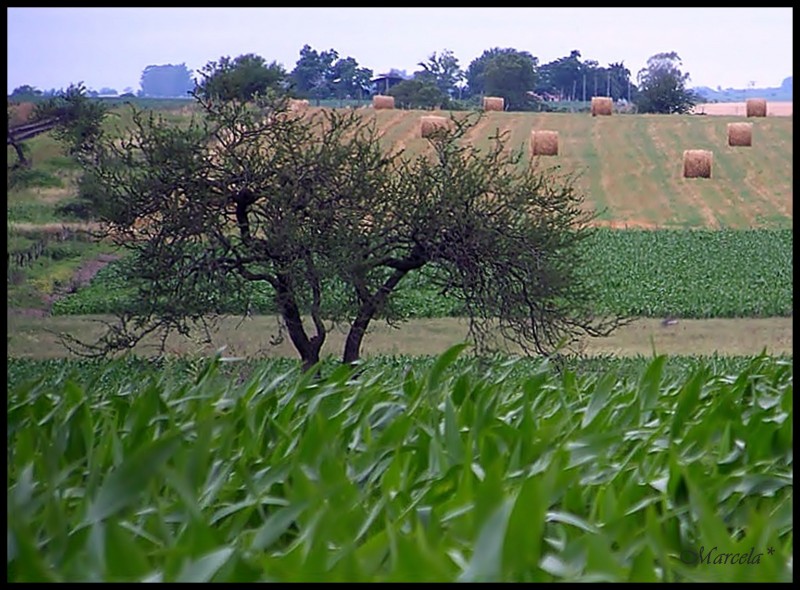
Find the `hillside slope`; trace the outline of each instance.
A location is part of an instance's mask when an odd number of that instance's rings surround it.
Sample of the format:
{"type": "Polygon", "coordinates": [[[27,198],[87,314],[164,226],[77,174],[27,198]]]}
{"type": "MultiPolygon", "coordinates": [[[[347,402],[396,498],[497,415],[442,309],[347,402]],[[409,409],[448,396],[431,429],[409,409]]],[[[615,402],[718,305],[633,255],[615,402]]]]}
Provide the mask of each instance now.
{"type": "MultiPolygon", "coordinates": [[[[532,129],[558,131],[558,155],[553,157],[539,156],[540,165],[558,165],[561,171],[579,174],[578,186],[585,192],[588,206],[601,211],[600,223],[617,227],[792,227],[793,126],[791,117],[744,118],[740,117],[701,117],[690,115],[617,115],[601,118],[578,113],[522,113],[488,112],[467,139],[477,146],[488,147],[491,136],[499,132],[509,134],[511,148],[528,150],[532,129]],[[712,177],[708,179],[683,179],[683,153],[687,148],[713,151],[712,177]],[[751,147],[728,147],[727,142],[727,124],[742,121],[753,123],[753,142],[751,147]]],[[[367,111],[365,116],[374,117],[388,147],[405,149],[409,156],[430,148],[420,134],[420,117],[430,113],[422,111],[367,111]]]]}

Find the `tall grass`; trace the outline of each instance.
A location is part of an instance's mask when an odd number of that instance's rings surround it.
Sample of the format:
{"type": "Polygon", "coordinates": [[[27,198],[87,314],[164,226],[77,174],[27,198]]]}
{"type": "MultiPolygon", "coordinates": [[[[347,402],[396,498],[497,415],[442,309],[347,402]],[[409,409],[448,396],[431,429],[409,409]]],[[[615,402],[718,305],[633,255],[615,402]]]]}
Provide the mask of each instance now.
{"type": "Polygon", "coordinates": [[[792,362],[762,355],[748,360],[734,374],[706,361],[669,371],[666,357],[655,357],[621,380],[614,371],[556,370],[545,362],[459,358],[460,346],[430,361],[375,361],[356,368],[327,366],[303,376],[289,365],[265,365],[235,380],[223,359],[149,367],[119,360],[83,373],[68,364],[50,363],[23,377],[26,364],[9,360],[8,419],[8,581],[790,581],[792,574],[792,362]],[[714,563],[733,554],[750,556],[740,565],[714,563]]]}

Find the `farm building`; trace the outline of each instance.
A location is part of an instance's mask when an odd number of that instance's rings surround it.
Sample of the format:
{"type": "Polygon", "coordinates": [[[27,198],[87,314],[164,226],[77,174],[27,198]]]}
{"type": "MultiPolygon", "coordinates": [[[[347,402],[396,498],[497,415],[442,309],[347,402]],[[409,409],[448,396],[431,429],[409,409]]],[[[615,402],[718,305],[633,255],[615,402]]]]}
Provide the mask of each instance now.
{"type": "Polygon", "coordinates": [[[406,77],[400,73],[394,70],[386,74],[381,74],[371,80],[373,87],[373,94],[387,94],[389,89],[406,79],[406,77]]]}

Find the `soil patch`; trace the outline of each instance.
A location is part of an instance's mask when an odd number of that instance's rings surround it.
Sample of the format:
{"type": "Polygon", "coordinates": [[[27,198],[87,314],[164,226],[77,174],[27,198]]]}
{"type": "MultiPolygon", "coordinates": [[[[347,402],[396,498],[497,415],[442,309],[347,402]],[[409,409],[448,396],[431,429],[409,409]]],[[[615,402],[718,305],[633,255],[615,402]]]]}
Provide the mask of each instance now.
{"type": "Polygon", "coordinates": [[[83,263],[73,274],[68,284],[55,292],[51,294],[46,294],[42,296],[42,308],[7,308],[8,315],[19,315],[29,317],[44,317],[49,316],[53,304],[58,300],[88,285],[100,270],[113,261],[117,260],[121,257],[116,254],[102,254],[94,258],[83,263]]]}

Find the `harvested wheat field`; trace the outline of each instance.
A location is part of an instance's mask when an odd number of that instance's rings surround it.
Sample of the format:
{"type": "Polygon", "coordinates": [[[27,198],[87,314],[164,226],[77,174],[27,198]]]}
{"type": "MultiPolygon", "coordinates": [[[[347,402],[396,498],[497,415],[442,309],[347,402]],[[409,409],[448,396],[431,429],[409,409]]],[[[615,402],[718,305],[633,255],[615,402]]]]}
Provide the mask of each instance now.
{"type": "MultiPolygon", "coordinates": [[[[703,103],[695,106],[692,113],[697,114],[729,116],[740,116],[745,117],[747,113],[746,101],[741,102],[719,103],[703,103]]],[[[786,116],[790,117],[793,115],[792,108],[793,102],[774,102],[767,100],[767,116],[786,116]]]]}
{"type": "MultiPolygon", "coordinates": [[[[497,132],[508,134],[510,148],[530,151],[531,131],[547,129],[558,136],[558,164],[560,172],[578,174],[577,185],[586,196],[587,206],[600,211],[597,224],[611,227],[668,228],[718,227],[739,228],[774,226],[792,227],[793,127],[791,118],[772,116],[771,109],[768,117],[755,120],[758,141],[746,150],[729,146],[728,123],[743,122],[744,116],[702,117],[690,115],[621,115],[610,117],[590,117],[583,113],[548,113],[486,112],[476,127],[467,133],[465,141],[486,149],[497,132]],[[685,150],[713,151],[713,175],[706,179],[688,179],[683,177],[683,154],[685,150]]],[[[431,112],[395,110],[366,114],[375,118],[387,148],[402,148],[409,157],[431,148],[428,140],[420,136],[420,118],[431,112]]],[[[441,116],[467,116],[462,112],[440,111],[441,116]]],[[[556,165],[556,160],[543,160],[539,166],[556,165]]]]}
{"type": "MultiPolygon", "coordinates": [[[[597,225],[624,228],[711,228],[792,227],[793,201],[793,124],[791,116],[776,116],[783,111],[791,114],[791,103],[768,103],[767,117],[746,120],[753,126],[752,147],[744,148],[729,145],[728,124],[745,122],[744,102],[701,105],[714,110],[719,116],[671,115],[627,115],[592,117],[584,113],[554,113],[437,111],[435,115],[447,118],[481,117],[478,124],[467,132],[464,141],[487,150],[498,133],[508,136],[508,148],[523,150],[526,158],[531,159],[531,132],[537,130],[550,130],[557,138],[557,158],[537,158],[539,166],[558,166],[559,173],[576,175],[576,186],[585,197],[587,207],[598,212],[597,225]],[[713,152],[713,175],[705,179],[688,179],[683,177],[683,154],[687,149],[713,152]]],[[[428,138],[421,137],[421,118],[433,115],[430,110],[368,109],[359,111],[366,121],[375,123],[384,147],[393,152],[403,151],[405,158],[433,152],[428,138]]],[[[309,117],[323,109],[308,106],[300,113],[309,117]]]]}

